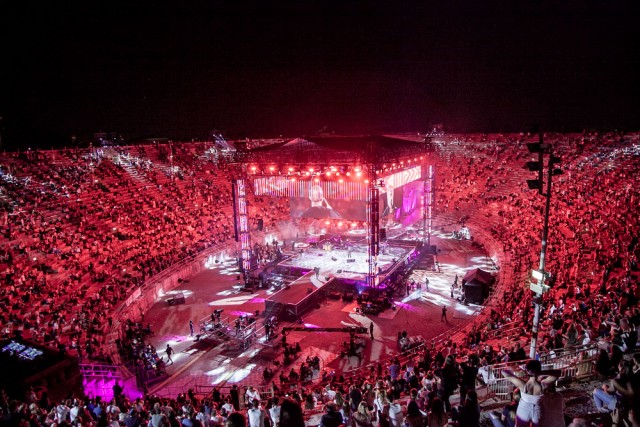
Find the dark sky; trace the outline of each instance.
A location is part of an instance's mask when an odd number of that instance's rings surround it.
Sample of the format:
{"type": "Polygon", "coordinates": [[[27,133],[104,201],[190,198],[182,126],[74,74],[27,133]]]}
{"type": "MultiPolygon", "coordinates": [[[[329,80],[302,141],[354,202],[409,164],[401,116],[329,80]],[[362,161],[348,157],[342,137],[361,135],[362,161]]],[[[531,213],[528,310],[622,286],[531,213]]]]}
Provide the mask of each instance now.
{"type": "Polygon", "coordinates": [[[118,131],[131,138],[147,136],[202,137],[214,128],[224,130],[229,137],[296,136],[312,133],[324,127],[342,133],[406,131],[425,131],[428,123],[444,123],[448,130],[527,130],[533,122],[553,130],[612,129],[640,130],[639,86],[640,64],[640,2],[634,1],[441,1],[296,1],[224,2],[210,1],[136,2],[23,2],[0,10],[2,45],[0,104],[4,146],[67,141],[72,133],[82,137],[98,130],[118,131]]]}

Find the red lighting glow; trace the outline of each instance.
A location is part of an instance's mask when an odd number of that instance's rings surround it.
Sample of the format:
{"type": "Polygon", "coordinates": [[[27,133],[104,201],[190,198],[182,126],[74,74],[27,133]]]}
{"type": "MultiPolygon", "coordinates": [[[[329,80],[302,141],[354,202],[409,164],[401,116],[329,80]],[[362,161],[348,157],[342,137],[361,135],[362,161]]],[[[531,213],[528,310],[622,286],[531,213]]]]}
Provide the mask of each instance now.
{"type": "Polygon", "coordinates": [[[273,172],[275,169],[276,168],[272,166],[268,168],[270,169],[269,170],[273,172]]]}

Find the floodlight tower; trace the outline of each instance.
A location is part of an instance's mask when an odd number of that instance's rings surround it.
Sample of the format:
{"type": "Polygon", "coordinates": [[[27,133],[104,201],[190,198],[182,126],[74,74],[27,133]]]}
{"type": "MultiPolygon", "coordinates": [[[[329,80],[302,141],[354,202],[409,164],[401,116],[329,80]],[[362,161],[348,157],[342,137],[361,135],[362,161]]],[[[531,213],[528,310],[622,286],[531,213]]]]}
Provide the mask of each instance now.
{"type": "Polygon", "coordinates": [[[534,359],[536,354],[537,342],[540,319],[540,315],[542,299],[543,294],[549,290],[549,286],[545,282],[550,278],[550,273],[545,271],[546,257],[546,251],[548,240],[549,218],[550,212],[552,181],[552,176],[562,174],[561,169],[555,169],[554,165],[560,163],[560,158],[554,157],[552,145],[543,143],[543,135],[541,131],[539,134],[539,143],[531,143],[527,144],[529,152],[538,154],[538,161],[531,161],[526,163],[525,168],[529,170],[538,172],[538,178],[533,180],[527,180],[528,189],[535,189],[546,198],[542,236],[539,269],[532,271],[532,276],[537,282],[530,282],[530,288],[535,294],[534,300],[535,308],[532,330],[531,344],[529,358],[534,359]],[[543,193],[544,159],[544,154],[549,154],[548,165],[548,172],[546,186],[546,194],[543,193]]]}

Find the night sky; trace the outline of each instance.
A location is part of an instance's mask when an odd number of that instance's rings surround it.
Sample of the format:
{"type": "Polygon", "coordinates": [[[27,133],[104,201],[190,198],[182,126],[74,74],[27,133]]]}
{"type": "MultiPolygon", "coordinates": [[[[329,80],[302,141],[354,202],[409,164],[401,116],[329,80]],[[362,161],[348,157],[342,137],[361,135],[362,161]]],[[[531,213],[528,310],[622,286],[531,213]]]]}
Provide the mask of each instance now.
{"type": "Polygon", "coordinates": [[[214,1],[132,2],[24,2],[0,9],[2,56],[0,63],[0,121],[4,146],[49,146],[68,142],[73,133],[83,140],[96,131],[118,131],[128,138],[159,137],[188,138],[206,136],[211,129],[221,129],[229,138],[310,135],[322,129],[344,134],[425,131],[429,123],[443,123],[449,131],[522,131],[537,123],[547,130],[579,131],[585,128],[640,130],[640,1],[464,1],[385,2],[363,1],[214,1]]]}

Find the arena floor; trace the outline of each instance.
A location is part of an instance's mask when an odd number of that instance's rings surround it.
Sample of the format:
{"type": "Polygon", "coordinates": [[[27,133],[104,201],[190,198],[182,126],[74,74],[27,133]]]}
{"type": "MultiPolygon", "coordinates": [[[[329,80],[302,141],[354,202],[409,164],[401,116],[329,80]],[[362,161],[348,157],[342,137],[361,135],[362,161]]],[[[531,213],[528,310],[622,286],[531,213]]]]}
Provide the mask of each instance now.
{"type": "MultiPolygon", "coordinates": [[[[374,325],[374,339],[364,336],[364,350],[361,358],[339,356],[350,336],[345,333],[315,332],[291,332],[287,338],[288,343],[299,342],[302,350],[298,360],[285,368],[287,374],[292,367],[297,368],[307,355],[319,355],[323,369],[330,371],[342,372],[397,354],[397,334],[406,330],[410,337],[420,336],[427,341],[469,321],[480,310],[479,306],[464,306],[451,297],[451,285],[456,274],[461,278],[469,269],[480,268],[494,272],[494,266],[490,259],[469,241],[453,240],[449,235],[435,234],[431,243],[437,245],[440,272],[415,270],[415,280],[424,283],[425,275],[430,279],[429,289],[414,290],[409,294],[395,299],[396,311],[388,310],[378,316],[364,316],[355,312],[355,303],[348,303],[341,300],[329,300],[320,308],[305,315],[303,321],[306,326],[333,327],[374,325]],[[441,322],[442,305],[448,306],[448,322],[441,322]]],[[[169,343],[174,350],[173,363],[167,367],[170,378],[152,389],[156,394],[171,396],[192,387],[228,386],[235,384],[265,386],[262,374],[264,366],[274,367],[276,379],[280,372],[274,361],[282,361],[281,351],[257,342],[245,350],[216,340],[199,340],[190,335],[189,320],[198,321],[211,315],[213,309],[224,309],[222,316],[231,318],[264,310],[264,301],[273,291],[267,290],[251,293],[241,291],[238,285],[236,265],[228,260],[190,278],[179,289],[186,297],[185,304],[173,306],[158,301],[146,315],[144,321],[150,323],[155,335],[151,340],[161,356],[166,357],[164,350],[169,343]]]]}

